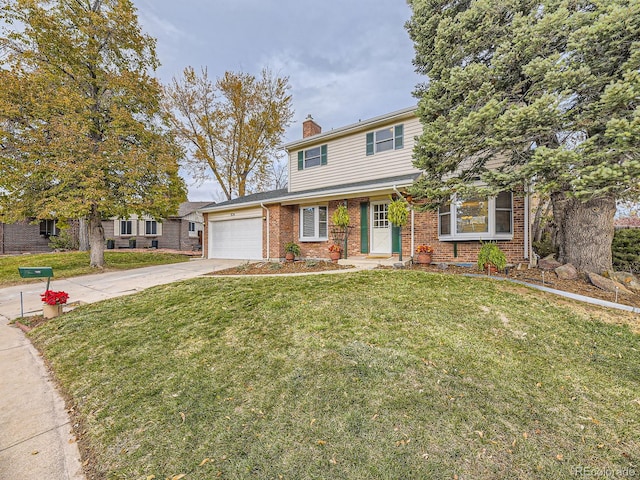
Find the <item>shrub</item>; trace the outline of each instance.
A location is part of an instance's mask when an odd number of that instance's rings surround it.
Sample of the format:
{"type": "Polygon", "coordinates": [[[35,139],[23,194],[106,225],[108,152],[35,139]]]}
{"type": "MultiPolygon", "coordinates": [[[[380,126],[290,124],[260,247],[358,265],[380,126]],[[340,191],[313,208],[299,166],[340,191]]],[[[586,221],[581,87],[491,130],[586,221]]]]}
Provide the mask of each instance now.
{"type": "Polygon", "coordinates": [[[506,256],[496,243],[490,242],[483,243],[478,255],[477,265],[480,270],[484,269],[485,264],[491,264],[499,270],[503,270],[506,266],[506,256]]]}
{"type": "Polygon", "coordinates": [[[612,245],[613,267],[617,270],[629,271],[635,273],[640,273],[640,229],[620,229],[615,232],[612,245]]]}
{"type": "Polygon", "coordinates": [[[49,237],[49,247],[56,251],[77,250],[78,248],[78,244],[77,242],[70,233],[69,229],[66,228],[59,231],[58,235],[49,237]]]}

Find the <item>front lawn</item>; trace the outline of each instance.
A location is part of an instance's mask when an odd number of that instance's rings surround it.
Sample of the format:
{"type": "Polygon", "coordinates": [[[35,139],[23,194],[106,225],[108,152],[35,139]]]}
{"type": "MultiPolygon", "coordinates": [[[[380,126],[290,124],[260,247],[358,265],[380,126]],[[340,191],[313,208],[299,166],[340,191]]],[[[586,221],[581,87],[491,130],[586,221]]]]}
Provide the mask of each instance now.
{"type": "Polygon", "coordinates": [[[603,310],[576,308],[575,304],[501,282],[411,271],[374,271],[338,275],[274,278],[203,278],[150,289],[136,295],[83,307],[37,328],[30,334],[52,366],[81,420],[81,448],[96,478],[123,479],[171,478],[185,475],[184,479],[335,479],[457,478],[462,479],[567,479],[589,472],[640,472],[640,337],[627,326],[602,323],[603,310]]]}
{"type": "MultiPolygon", "coordinates": [[[[19,276],[18,267],[41,267],[48,266],[53,267],[54,278],[59,279],[94,273],[101,271],[90,267],[89,252],[64,252],[55,253],[20,255],[0,257],[0,287],[26,282],[34,280],[23,279],[19,276]]],[[[149,266],[189,261],[189,257],[185,255],[154,252],[107,252],[105,254],[105,270],[123,270],[149,266]]]]}

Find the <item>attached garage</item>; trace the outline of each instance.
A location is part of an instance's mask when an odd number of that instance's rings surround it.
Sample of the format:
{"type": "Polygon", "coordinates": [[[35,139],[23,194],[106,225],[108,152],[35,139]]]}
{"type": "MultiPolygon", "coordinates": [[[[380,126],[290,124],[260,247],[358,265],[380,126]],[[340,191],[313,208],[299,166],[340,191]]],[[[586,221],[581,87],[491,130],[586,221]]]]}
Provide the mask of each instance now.
{"type": "Polygon", "coordinates": [[[263,220],[261,215],[260,217],[248,218],[226,219],[214,220],[209,222],[209,258],[234,259],[259,260],[263,258],[262,247],[262,234],[263,220]]]}

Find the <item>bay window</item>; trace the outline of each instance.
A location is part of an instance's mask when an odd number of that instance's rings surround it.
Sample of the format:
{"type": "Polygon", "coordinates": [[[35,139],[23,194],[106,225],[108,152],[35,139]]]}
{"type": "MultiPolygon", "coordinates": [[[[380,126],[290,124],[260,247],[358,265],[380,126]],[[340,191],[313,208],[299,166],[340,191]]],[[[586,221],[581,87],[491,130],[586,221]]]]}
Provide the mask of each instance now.
{"type": "Polygon", "coordinates": [[[513,235],[513,197],[511,192],[501,192],[495,197],[486,197],[475,195],[464,197],[454,195],[451,201],[444,203],[440,206],[438,214],[439,224],[439,240],[468,240],[511,239],[513,235]]]}

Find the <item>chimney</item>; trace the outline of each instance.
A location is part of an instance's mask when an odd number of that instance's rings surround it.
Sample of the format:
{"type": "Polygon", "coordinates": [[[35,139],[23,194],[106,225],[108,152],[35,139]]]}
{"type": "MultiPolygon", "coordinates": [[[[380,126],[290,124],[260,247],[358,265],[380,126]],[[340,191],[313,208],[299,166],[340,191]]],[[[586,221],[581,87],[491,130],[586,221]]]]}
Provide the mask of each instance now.
{"type": "Polygon", "coordinates": [[[310,114],[309,114],[303,123],[303,138],[306,138],[315,135],[322,133],[322,128],[315,122],[310,114]]]}

